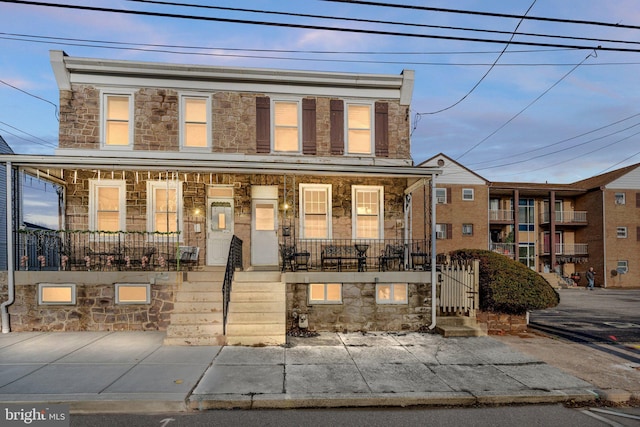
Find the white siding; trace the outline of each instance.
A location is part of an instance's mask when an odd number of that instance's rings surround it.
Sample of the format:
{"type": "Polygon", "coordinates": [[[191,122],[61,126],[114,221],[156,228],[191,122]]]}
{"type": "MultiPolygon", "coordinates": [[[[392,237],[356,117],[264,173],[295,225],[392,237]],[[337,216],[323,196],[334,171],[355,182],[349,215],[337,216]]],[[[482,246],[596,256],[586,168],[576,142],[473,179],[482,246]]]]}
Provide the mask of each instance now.
{"type": "Polygon", "coordinates": [[[466,169],[454,161],[443,156],[437,156],[420,165],[424,167],[432,167],[441,169],[444,172],[436,178],[437,184],[450,184],[473,185],[487,185],[486,181],[474,173],[466,169]],[[438,161],[441,160],[444,162],[444,166],[439,166],[438,161]]]}
{"type": "Polygon", "coordinates": [[[631,190],[640,189],[640,166],[632,171],[606,185],[606,189],[629,189],[631,190]]]}

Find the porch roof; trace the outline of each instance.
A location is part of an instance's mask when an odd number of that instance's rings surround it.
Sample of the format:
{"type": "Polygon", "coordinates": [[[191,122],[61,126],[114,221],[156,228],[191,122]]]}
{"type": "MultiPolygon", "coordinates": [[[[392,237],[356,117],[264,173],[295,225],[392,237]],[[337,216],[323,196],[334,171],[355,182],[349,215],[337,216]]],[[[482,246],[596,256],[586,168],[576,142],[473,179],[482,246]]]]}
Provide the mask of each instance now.
{"type": "Polygon", "coordinates": [[[363,176],[397,178],[423,178],[442,173],[439,169],[400,164],[373,159],[369,162],[349,163],[320,158],[315,162],[293,161],[280,158],[270,160],[262,155],[255,158],[247,156],[203,155],[196,153],[188,153],[178,156],[157,156],[152,153],[134,151],[132,157],[122,156],[120,152],[111,154],[103,152],[98,156],[58,155],[0,155],[0,164],[10,162],[15,166],[32,169],[40,172],[42,177],[60,178],[60,171],[64,169],[80,169],[84,168],[114,170],[155,170],[184,172],[254,174],[279,175],[285,173],[289,174],[327,176],[363,176]]]}

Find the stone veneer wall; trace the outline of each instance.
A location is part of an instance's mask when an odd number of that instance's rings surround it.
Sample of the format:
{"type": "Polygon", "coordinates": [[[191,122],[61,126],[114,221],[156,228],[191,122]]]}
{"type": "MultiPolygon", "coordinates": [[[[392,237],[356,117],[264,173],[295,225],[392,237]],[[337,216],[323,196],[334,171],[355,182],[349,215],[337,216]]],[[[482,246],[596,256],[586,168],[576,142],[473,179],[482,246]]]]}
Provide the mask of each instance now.
{"type": "MultiPolygon", "coordinates": [[[[170,322],[170,315],[173,310],[177,285],[176,283],[151,284],[151,304],[115,304],[115,285],[111,283],[101,283],[93,284],[76,282],[76,305],[38,305],[37,284],[15,284],[15,302],[8,307],[12,332],[37,331],[126,331],[165,330],[170,322]]],[[[0,279],[0,293],[2,301],[6,300],[7,290],[6,274],[0,279]]],[[[38,280],[38,282],[57,283],[72,283],[75,281],[45,280],[38,280]]],[[[76,278],[86,280],[97,276],[77,274],[76,278]]]]}
{"type": "MultiPolygon", "coordinates": [[[[137,89],[134,93],[134,138],[133,149],[143,151],[179,151],[179,92],[172,89],[147,87],[137,89]]],[[[212,104],[212,152],[229,153],[256,154],[256,97],[270,94],[245,93],[220,91],[210,93],[212,104]]],[[[60,108],[59,147],[71,149],[100,149],[101,90],[93,86],[73,84],[71,91],[65,90],[60,91],[60,108]]],[[[400,105],[398,101],[380,100],[388,103],[388,133],[389,159],[411,159],[410,148],[410,127],[408,107],[400,105]]],[[[330,97],[316,97],[316,132],[317,156],[332,156],[330,148],[330,97]]]]}
{"type": "Polygon", "coordinates": [[[408,291],[408,304],[376,304],[375,283],[344,283],[342,287],[343,304],[308,304],[308,284],[291,284],[287,285],[287,327],[292,327],[292,313],[294,309],[308,315],[309,329],[315,331],[334,331],[338,332],[369,331],[417,331],[431,323],[431,287],[426,284],[409,284],[408,291]]]}

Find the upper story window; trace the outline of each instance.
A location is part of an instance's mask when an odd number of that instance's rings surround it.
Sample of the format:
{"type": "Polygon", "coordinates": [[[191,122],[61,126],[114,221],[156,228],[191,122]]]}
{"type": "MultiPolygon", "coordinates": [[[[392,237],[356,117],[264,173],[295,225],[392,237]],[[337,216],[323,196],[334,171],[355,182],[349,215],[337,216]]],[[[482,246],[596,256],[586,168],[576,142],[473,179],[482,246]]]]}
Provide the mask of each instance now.
{"type": "Polygon", "coordinates": [[[534,199],[519,199],[519,207],[518,216],[519,226],[518,224],[519,231],[535,231],[535,204],[534,199]]]}
{"type": "Polygon", "coordinates": [[[188,149],[202,149],[211,147],[211,103],[209,97],[195,96],[186,95],[181,97],[180,112],[181,121],[180,124],[181,128],[180,133],[181,147],[188,149]]]}
{"type": "Polygon", "coordinates": [[[353,226],[352,235],[357,239],[383,239],[384,199],[384,190],[382,186],[352,186],[352,228],[353,226]]]}
{"type": "Polygon", "coordinates": [[[303,238],[307,239],[311,238],[324,239],[331,238],[331,184],[300,184],[300,195],[301,199],[300,206],[300,233],[303,238]]]}
{"type": "Polygon", "coordinates": [[[372,148],[373,144],[372,131],[372,106],[367,104],[347,104],[346,124],[347,132],[346,144],[347,148],[346,150],[347,154],[362,154],[369,155],[373,154],[372,148]]]}
{"type": "Polygon", "coordinates": [[[474,199],[474,189],[467,188],[463,188],[462,191],[462,199],[466,201],[473,201],[474,199]]]}
{"type": "Polygon", "coordinates": [[[473,236],[473,224],[463,224],[462,227],[462,235],[465,236],[473,236]]]}
{"type": "Polygon", "coordinates": [[[182,213],[180,208],[182,197],[182,186],[180,181],[149,181],[147,184],[147,231],[164,233],[171,232],[176,232],[183,229],[182,224],[182,213]]]}
{"type": "Polygon", "coordinates": [[[447,202],[447,189],[445,188],[436,188],[435,190],[436,198],[436,202],[439,204],[446,204],[447,202]]]}
{"type": "Polygon", "coordinates": [[[102,93],[102,124],[101,135],[103,148],[131,148],[133,145],[133,94],[121,93],[102,93]]]}
{"type": "Polygon", "coordinates": [[[617,227],[616,230],[617,238],[627,238],[627,227],[617,227]]]}
{"type": "Polygon", "coordinates": [[[89,180],[89,230],[112,232],[121,231],[125,231],[126,225],[125,215],[126,197],[126,182],[123,180],[89,180]]]}
{"type": "Polygon", "coordinates": [[[296,101],[281,101],[275,100],[273,103],[273,133],[273,152],[300,152],[300,103],[296,101]]]}
{"type": "Polygon", "coordinates": [[[625,193],[621,192],[617,192],[616,194],[615,192],[615,204],[618,205],[625,205],[626,203],[626,197],[625,193]]]}

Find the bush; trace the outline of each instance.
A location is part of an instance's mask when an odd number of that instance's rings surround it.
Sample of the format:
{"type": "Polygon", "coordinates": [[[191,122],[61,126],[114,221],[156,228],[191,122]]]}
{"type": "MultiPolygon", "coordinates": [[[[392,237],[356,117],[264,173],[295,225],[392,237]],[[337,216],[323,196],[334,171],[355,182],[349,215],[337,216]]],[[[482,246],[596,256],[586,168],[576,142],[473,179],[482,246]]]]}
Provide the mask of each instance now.
{"type": "Polygon", "coordinates": [[[543,277],[523,264],[501,255],[487,250],[471,249],[462,249],[454,251],[450,254],[452,260],[462,260],[479,259],[479,292],[480,310],[489,312],[511,314],[523,314],[528,311],[548,308],[557,306],[559,302],[559,295],[543,277]]]}

